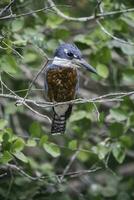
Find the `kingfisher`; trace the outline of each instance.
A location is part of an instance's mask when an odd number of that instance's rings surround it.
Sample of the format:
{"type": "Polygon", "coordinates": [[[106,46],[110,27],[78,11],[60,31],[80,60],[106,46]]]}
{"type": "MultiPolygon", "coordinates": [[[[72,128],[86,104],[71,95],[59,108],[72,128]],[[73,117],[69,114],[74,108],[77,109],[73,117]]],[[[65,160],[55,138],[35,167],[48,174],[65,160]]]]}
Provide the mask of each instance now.
{"type": "MultiPolygon", "coordinates": [[[[47,65],[45,73],[45,88],[46,94],[49,100],[50,101],[55,103],[64,102],[70,101],[75,99],[76,97],[79,86],[79,76],[78,72],[81,67],[82,67],[93,73],[97,74],[96,70],[89,64],[83,59],[81,52],[75,44],[67,43],[63,43],[55,51],[53,60],[47,65]]],[[[54,134],[64,133],[66,128],[66,120],[70,117],[72,110],[72,106],[74,106],[70,103],[65,103],[62,105],[55,105],[53,108],[53,117],[51,129],[51,133],[54,134]]]]}

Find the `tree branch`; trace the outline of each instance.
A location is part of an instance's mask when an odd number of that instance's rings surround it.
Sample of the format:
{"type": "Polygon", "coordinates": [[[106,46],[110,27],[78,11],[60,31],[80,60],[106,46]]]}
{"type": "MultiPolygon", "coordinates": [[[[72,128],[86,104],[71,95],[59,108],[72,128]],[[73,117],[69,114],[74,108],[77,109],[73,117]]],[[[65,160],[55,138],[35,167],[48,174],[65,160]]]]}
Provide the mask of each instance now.
{"type": "MultiPolygon", "coordinates": [[[[43,181],[44,179],[48,179],[50,177],[59,178],[59,180],[62,176],[62,174],[49,175],[43,176],[37,177],[39,176],[32,176],[27,173],[21,168],[18,166],[14,164],[5,164],[7,165],[3,165],[2,164],[1,169],[5,169],[5,170],[9,169],[17,172],[24,176],[33,181],[43,181]]],[[[95,168],[87,170],[82,170],[78,171],[70,172],[65,173],[64,176],[67,176],[71,178],[74,177],[83,175],[95,172],[101,169],[101,167],[96,167],[98,168],[95,168]]],[[[7,173],[5,173],[1,175],[0,178],[7,175],[7,173]]]]}
{"type": "Polygon", "coordinates": [[[126,44],[129,45],[134,46],[134,43],[133,42],[129,42],[122,39],[118,38],[110,33],[100,22],[99,20],[96,20],[97,23],[103,32],[110,37],[115,40],[119,42],[120,43],[126,44]]]}
{"type": "Polygon", "coordinates": [[[64,13],[60,11],[52,0],[48,0],[48,2],[49,4],[56,13],[56,14],[65,19],[69,21],[73,21],[84,22],[92,20],[95,20],[97,18],[105,17],[113,15],[121,14],[130,12],[134,12],[134,8],[126,9],[122,10],[114,11],[103,13],[98,13],[98,14],[86,17],[82,17],[78,18],[72,17],[69,16],[64,14],[64,13]]]}
{"type": "Polygon", "coordinates": [[[130,45],[134,45],[134,43],[132,42],[128,42],[122,39],[118,38],[107,31],[99,21],[99,20],[96,19],[100,19],[99,18],[101,19],[105,17],[113,15],[120,14],[128,12],[134,12],[134,8],[127,9],[116,11],[112,11],[107,13],[103,11],[102,6],[101,7],[102,0],[98,1],[100,0],[97,1],[98,3],[95,9],[95,14],[91,16],[87,17],[83,17],[79,18],[71,17],[66,15],[58,9],[54,2],[52,0],[48,0],[49,5],[53,7],[52,8],[56,13],[56,14],[65,19],[71,21],[76,21],[83,22],[92,20],[96,20],[97,24],[98,24],[103,32],[115,40],[121,43],[127,44],[130,45]],[[97,14],[97,10],[99,6],[100,13],[97,14]]]}
{"type": "Polygon", "coordinates": [[[40,12],[48,10],[52,8],[51,6],[49,7],[45,7],[41,9],[30,11],[32,12],[24,13],[17,15],[16,14],[12,15],[5,16],[0,18],[0,20],[9,20],[18,18],[27,16],[40,12]]]}
{"type": "Polygon", "coordinates": [[[28,96],[35,81],[38,77],[40,74],[40,72],[41,74],[47,65],[49,61],[48,57],[45,63],[46,64],[43,64],[42,68],[41,68],[33,79],[29,86],[29,87],[25,96],[23,99],[23,104],[25,100],[28,96]]]}
{"type": "Polygon", "coordinates": [[[14,4],[15,0],[11,0],[11,1],[6,7],[5,5],[5,9],[4,7],[0,12],[0,17],[8,10],[10,9],[13,4],[14,4]]]}
{"type": "Polygon", "coordinates": [[[70,159],[69,163],[68,163],[63,172],[60,178],[60,182],[62,182],[64,178],[64,177],[68,172],[71,166],[75,160],[80,151],[80,149],[82,145],[80,145],[77,151],[74,153],[70,159]]]}
{"type": "MultiPolygon", "coordinates": [[[[134,94],[134,91],[130,91],[132,92],[127,92],[111,93],[107,94],[93,98],[89,99],[84,99],[80,98],[73,100],[65,102],[53,103],[54,102],[41,101],[37,101],[30,99],[25,99],[25,102],[28,103],[33,104],[35,106],[42,108],[51,107],[59,105],[74,104],[92,103],[94,102],[98,103],[105,102],[116,102],[123,101],[123,97],[128,96],[130,96],[134,94]]],[[[17,96],[19,95],[4,94],[0,94],[0,97],[3,98],[7,98],[12,99],[17,101],[17,106],[22,105],[23,100],[24,98],[17,96]]]]}
{"type": "MultiPolygon", "coordinates": [[[[24,105],[33,112],[41,117],[46,118],[51,124],[51,119],[47,116],[40,113],[34,109],[29,105],[25,102],[27,101],[24,101],[24,98],[19,97],[21,96],[16,95],[14,91],[13,91],[1,80],[2,85],[12,94],[11,96],[15,98],[13,99],[20,99],[18,100],[23,99],[21,101],[21,105],[24,105]]],[[[7,94],[5,97],[7,98],[7,94]]],[[[0,95],[4,95],[2,94],[0,94],[0,95]]],[[[18,105],[17,102],[16,105],[18,105]]]]}

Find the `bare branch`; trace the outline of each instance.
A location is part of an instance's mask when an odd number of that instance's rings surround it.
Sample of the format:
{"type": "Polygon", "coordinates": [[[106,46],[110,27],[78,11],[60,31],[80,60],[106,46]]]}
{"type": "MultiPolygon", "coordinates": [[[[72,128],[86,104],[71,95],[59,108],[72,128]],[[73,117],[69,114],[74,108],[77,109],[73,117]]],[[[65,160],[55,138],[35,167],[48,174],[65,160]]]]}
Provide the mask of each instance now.
{"type": "Polygon", "coordinates": [[[134,43],[132,42],[128,42],[122,39],[118,38],[114,36],[106,30],[98,20],[95,19],[101,18],[100,19],[105,17],[107,16],[119,14],[129,12],[134,12],[134,8],[122,10],[116,11],[112,11],[108,13],[104,13],[104,12],[101,5],[102,0],[99,0],[97,1],[98,3],[95,9],[95,14],[91,16],[87,17],[83,17],[79,18],[71,17],[66,15],[58,9],[52,0],[48,0],[49,5],[53,7],[52,8],[56,13],[56,14],[65,19],[71,21],[77,21],[82,22],[92,20],[96,20],[97,23],[100,27],[103,32],[108,35],[115,40],[121,43],[127,44],[130,45],[134,45],[134,43]],[[97,9],[99,7],[100,12],[101,13],[97,14],[97,9]]]}
{"type": "Polygon", "coordinates": [[[34,113],[37,115],[39,115],[41,117],[45,118],[51,123],[52,122],[51,119],[47,116],[40,113],[34,109],[26,103],[25,102],[23,99],[22,103],[23,101],[23,105],[24,105],[34,113]]]}
{"type": "MultiPolygon", "coordinates": [[[[46,118],[51,124],[51,119],[47,116],[40,113],[27,104],[25,100],[24,102],[24,98],[22,98],[15,94],[14,90],[13,92],[1,79],[2,84],[12,95],[10,96],[14,96],[15,99],[19,99],[20,100],[21,98],[21,106],[23,104],[24,105],[28,108],[33,112],[41,117],[46,118]]],[[[0,94],[0,96],[2,95],[4,94],[0,94]]],[[[7,94],[5,97],[7,98],[7,94]]]]}
{"type": "MultiPolygon", "coordinates": [[[[2,164],[1,169],[9,169],[17,172],[24,176],[33,181],[43,181],[44,179],[48,179],[50,177],[58,178],[61,179],[62,175],[62,174],[49,175],[43,176],[37,177],[39,176],[32,176],[27,173],[21,168],[18,166],[14,164],[5,164],[7,165],[3,165],[2,164]]],[[[63,175],[66,176],[67,176],[71,178],[78,176],[79,176],[95,172],[101,169],[101,167],[96,167],[98,168],[94,168],[87,170],[81,170],[73,172],[68,172],[63,175]]],[[[6,176],[4,175],[7,175],[7,173],[3,173],[5,174],[1,174],[3,175],[1,176],[0,177],[6,176]]]]}
{"type": "Polygon", "coordinates": [[[99,122],[100,120],[100,114],[98,109],[94,101],[93,103],[94,107],[97,114],[97,118],[99,122]]]}
{"type": "MultiPolygon", "coordinates": [[[[97,168],[86,170],[82,170],[71,172],[67,172],[69,173],[64,174],[64,176],[74,177],[88,174],[88,173],[92,173],[97,171],[101,169],[101,167],[97,167],[97,168]]],[[[61,180],[62,175],[63,174],[59,174],[57,175],[61,180]]]]}
{"type": "Polygon", "coordinates": [[[10,49],[17,55],[22,59],[24,59],[24,57],[17,51],[13,48],[3,41],[1,42],[8,47],[10,49]]]}
{"type": "MultiPolygon", "coordinates": [[[[97,0],[97,4],[94,11],[95,15],[96,18],[98,9],[100,10],[100,13],[103,13],[103,10],[101,5],[102,1],[103,0],[97,0]]],[[[103,18],[102,16],[101,18],[103,18]]]]}
{"type": "Polygon", "coordinates": [[[64,178],[64,177],[67,173],[69,170],[72,164],[75,160],[80,151],[80,149],[82,145],[80,145],[78,149],[72,156],[70,159],[69,163],[68,163],[63,172],[60,178],[60,182],[62,182],[64,178]]]}
{"type": "Polygon", "coordinates": [[[96,18],[106,17],[108,16],[120,14],[131,12],[134,12],[134,8],[127,9],[115,11],[108,12],[104,13],[100,13],[96,14],[96,16],[94,15],[86,17],[82,17],[78,18],[72,17],[66,15],[58,9],[54,2],[52,0],[48,0],[48,2],[49,4],[56,13],[56,14],[65,19],[69,21],[73,21],[84,22],[92,20],[96,20],[96,18]]]}
{"type": "Polygon", "coordinates": [[[21,168],[14,164],[6,164],[6,165],[1,167],[1,168],[5,168],[13,170],[13,171],[17,171],[24,176],[30,179],[31,180],[35,181],[35,180],[39,179],[39,177],[35,177],[31,176],[28,174],[23,170],[21,168]]]}
{"type": "Polygon", "coordinates": [[[32,12],[24,13],[17,15],[16,14],[12,15],[5,16],[0,18],[0,20],[9,20],[18,18],[32,15],[36,13],[48,10],[52,8],[51,6],[49,7],[45,7],[41,9],[30,11],[32,12]]]}
{"type": "Polygon", "coordinates": [[[129,42],[122,39],[118,38],[110,33],[100,22],[101,21],[97,20],[97,23],[100,27],[102,31],[113,39],[119,42],[120,43],[127,44],[128,45],[132,45],[133,47],[134,43],[133,42],[129,42]]]}
{"type": "MultiPolygon", "coordinates": [[[[95,103],[99,102],[97,103],[106,102],[119,102],[123,100],[123,97],[128,96],[130,96],[134,94],[134,91],[130,91],[132,92],[125,92],[111,93],[100,96],[90,99],[85,99],[79,98],[71,101],[55,103],[51,102],[43,101],[37,101],[30,99],[25,99],[25,102],[28,103],[29,103],[41,108],[51,107],[59,105],[63,105],[72,103],[73,104],[77,104],[90,103],[97,102],[95,103]]],[[[8,94],[0,94],[0,97],[5,98],[13,99],[17,101],[17,104],[18,106],[22,104],[23,98],[15,94],[14,95],[8,94]]]]}
{"type": "Polygon", "coordinates": [[[31,82],[27,92],[24,98],[22,103],[24,103],[25,100],[29,94],[30,91],[35,81],[38,77],[40,74],[41,72],[42,74],[42,72],[45,68],[49,61],[47,57],[47,61],[46,61],[44,65],[43,63],[43,67],[38,71],[37,75],[33,78],[32,82],[31,82]]]}
{"type": "Polygon", "coordinates": [[[6,6],[4,6],[6,7],[2,9],[0,13],[0,16],[2,16],[6,11],[10,9],[13,4],[14,4],[15,0],[11,0],[11,2],[6,6]]]}
{"type": "Polygon", "coordinates": [[[1,91],[2,95],[4,93],[3,89],[2,78],[2,72],[0,72],[0,79],[1,91]]]}

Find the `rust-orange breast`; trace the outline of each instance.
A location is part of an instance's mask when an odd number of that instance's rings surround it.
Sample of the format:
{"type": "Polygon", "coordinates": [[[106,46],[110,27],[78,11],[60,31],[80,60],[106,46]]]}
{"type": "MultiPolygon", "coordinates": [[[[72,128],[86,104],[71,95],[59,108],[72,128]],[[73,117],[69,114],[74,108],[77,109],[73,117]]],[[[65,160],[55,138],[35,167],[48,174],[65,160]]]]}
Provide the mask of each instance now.
{"type": "Polygon", "coordinates": [[[76,92],[77,78],[78,80],[77,73],[76,69],[64,67],[59,67],[57,68],[52,68],[47,71],[46,79],[48,87],[48,96],[51,101],[62,102],[72,100],[75,98],[76,92]]]}

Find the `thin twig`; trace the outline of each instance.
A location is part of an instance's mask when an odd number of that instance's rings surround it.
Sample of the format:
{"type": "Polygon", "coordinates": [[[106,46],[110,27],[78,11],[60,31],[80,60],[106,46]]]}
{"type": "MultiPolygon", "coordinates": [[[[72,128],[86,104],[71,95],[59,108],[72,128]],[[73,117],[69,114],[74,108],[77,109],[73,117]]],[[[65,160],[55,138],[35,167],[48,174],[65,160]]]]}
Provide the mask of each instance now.
{"type": "Polygon", "coordinates": [[[103,13],[102,6],[101,7],[102,0],[97,0],[97,4],[94,11],[95,15],[94,13],[96,19],[98,9],[99,7],[100,13],[103,13]]]}
{"type": "MultiPolygon", "coordinates": [[[[111,93],[107,94],[90,99],[83,99],[81,98],[70,101],[64,102],[55,103],[51,102],[43,101],[38,101],[30,99],[25,99],[25,102],[29,103],[41,108],[52,107],[58,105],[62,105],[71,104],[69,103],[74,104],[91,103],[96,102],[94,103],[99,102],[99,103],[104,102],[117,102],[115,101],[119,102],[122,101],[125,96],[130,96],[134,94],[134,91],[130,91],[132,92],[127,92],[111,93]]],[[[21,106],[23,99],[23,98],[15,94],[14,95],[8,94],[0,94],[0,97],[5,98],[13,99],[16,100],[18,105],[19,105],[19,102],[21,106]]]]}
{"type": "Polygon", "coordinates": [[[23,104],[25,100],[29,94],[29,92],[30,92],[34,82],[35,82],[35,81],[45,68],[49,61],[47,58],[47,62],[46,60],[45,64],[43,64],[43,66],[38,72],[31,82],[27,92],[22,102],[23,104]]]}
{"type": "Polygon", "coordinates": [[[104,13],[99,13],[95,15],[97,16],[93,15],[88,17],[82,17],[78,18],[72,17],[66,15],[58,9],[54,2],[52,0],[48,0],[48,2],[49,4],[56,13],[56,14],[65,19],[69,21],[73,21],[84,22],[92,20],[95,20],[97,18],[105,17],[113,15],[121,14],[130,12],[134,12],[134,8],[127,9],[115,11],[108,12],[104,13]]]}
{"type": "Polygon", "coordinates": [[[119,38],[113,35],[101,24],[99,20],[96,20],[97,23],[103,32],[109,36],[113,39],[119,42],[120,43],[127,44],[128,45],[132,45],[133,47],[134,43],[133,42],[129,42],[119,38]]]}
{"type": "MultiPolygon", "coordinates": [[[[49,179],[47,178],[51,177],[57,178],[62,179],[60,178],[64,175],[63,174],[59,174],[42,176],[38,177],[39,176],[32,176],[27,173],[21,168],[18,166],[14,164],[7,164],[0,167],[3,169],[8,169],[19,172],[22,175],[33,181],[41,181],[45,179],[49,179]]],[[[80,176],[91,173],[95,172],[101,169],[101,167],[96,167],[96,168],[85,170],[74,171],[65,173],[64,176],[67,176],[71,178],[78,176],[80,176]]],[[[4,174],[1,175],[4,176],[8,173],[4,173],[4,174]]]]}
{"type": "Polygon", "coordinates": [[[104,0],[97,0],[98,3],[98,7],[100,11],[100,13],[104,13],[102,5],[102,1],[104,0]]]}
{"type": "Polygon", "coordinates": [[[24,102],[26,101],[23,101],[23,105],[24,105],[30,110],[37,115],[46,119],[51,123],[52,122],[50,118],[47,116],[40,113],[34,109],[26,103],[24,102]]]}
{"type": "MultiPolygon", "coordinates": [[[[12,170],[17,171],[24,176],[28,178],[29,178],[29,179],[34,181],[39,179],[39,177],[35,177],[31,176],[25,172],[19,167],[17,165],[11,164],[6,164],[5,167],[6,167],[12,170]]],[[[4,167],[5,166],[3,166],[3,167],[4,167]]]]}
{"type": "Polygon", "coordinates": [[[2,72],[0,72],[0,79],[1,91],[2,95],[4,92],[4,90],[2,82],[2,72]]]}
{"type": "Polygon", "coordinates": [[[93,103],[94,107],[97,114],[97,118],[99,122],[100,120],[100,114],[98,109],[94,101],[93,103]]]}
{"type": "Polygon", "coordinates": [[[24,57],[17,51],[13,48],[3,41],[1,42],[8,47],[10,49],[17,55],[22,59],[24,59],[24,57]]]}
{"type": "MultiPolygon", "coordinates": [[[[20,100],[21,98],[21,106],[23,101],[23,104],[24,105],[28,108],[33,112],[41,117],[46,118],[51,124],[51,119],[47,116],[40,113],[27,104],[25,100],[24,102],[23,100],[24,99],[20,97],[16,94],[15,93],[14,91],[13,91],[1,80],[4,87],[9,91],[10,91],[11,94],[14,94],[9,97],[14,96],[14,99],[19,99],[20,100]]],[[[3,94],[0,94],[1,97],[3,94]]],[[[4,96],[7,97],[7,96],[8,95],[4,96]]]]}
{"type": "MultiPolygon", "coordinates": [[[[66,176],[73,177],[84,175],[86,174],[95,172],[103,168],[100,167],[96,167],[98,168],[86,170],[82,170],[71,172],[69,172],[63,175],[66,176]]],[[[64,176],[61,174],[57,174],[57,175],[61,180],[61,177],[64,176]]]]}
{"type": "Polygon", "coordinates": [[[6,11],[10,9],[13,4],[14,4],[15,0],[11,0],[11,2],[0,11],[0,16],[2,16],[6,11]]]}
{"type": "Polygon", "coordinates": [[[63,172],[60,178],[60,182],[62,182],[64,178],[64,177],[68,172],[71,166],[75,160],[80,151],[81,145],[80,145],[78,149],[72,156],[70,159],[69,163],[68,163],[63,172]]]}
{"type": "MultiPolygon", "coordinates": [[[[103,13],[99,13],[95,16],[96,15],[92,15],[87,17],[82,17],[78,18],[72,17],[66,15],[58,9],[52,0],[48,0],[48,2],[50,5],[50,7],[46,7],[41,9],[35,10],[27,13],[23,13],[18,15],[11,15],[3,17],[0,18],[0,20],[14,19],[27,16],[31,15],[35,13],[41,12],[46,10],[53,9],[56,13],[56,14],[65,19],[71,21],[85,22],[88,21],[96,20],[96,18],[108,17],[109,16],[120,14],[132,12],[134,12],[134,8],[130,8],[121,10],[114,11],[103,13]]],[[[58,4],[57,6],[59,6],[58,4]]]]}
{"type": "Polygon", "coordinates": [[[95,20],[100,27],[103,32],[113,38],[113,39],[118,41],[118,42],[130,45],[134,45],[134,43],[132,42],[128,42],[122,39],[118,38],[114,36],[105,29],[99,21],[98,19],[97,21],[97,19],[101,18],[100,19],[105,17],[108,16],[118,14],[129,12],[134,12],[134,8],[127,9],[116,11],[112,11],[108,13],[104,13],[102,6],[101,7],[102,0],[99,0],[97,1],[98,3],[95,10],[95,14],[91,16],[87,17],[83,17],[79,18],[71,17],[66,15],[58,9],[54,2],[52,0],[48,0],[49,5],[53,7],[52,9],[56,12],[56,14],[65,19],[71,21],[77,21],[82,22],[91,20],[95,20]],[[101,13],[97,14],[97,9],[99,7],[100,12],[101,13]]]}
{"type": "Polygon", "coordinates": [[[36,10],[30,11],[32,12],[24,13],[17,15],[16,14],[12,15],[5,16],[0,18],[0,20],[7,20],[14,19],[22,17],[29,16],[33,14],[48,10],[52,8],[52,6],[48,7],[46,7],[36,10]]]}

